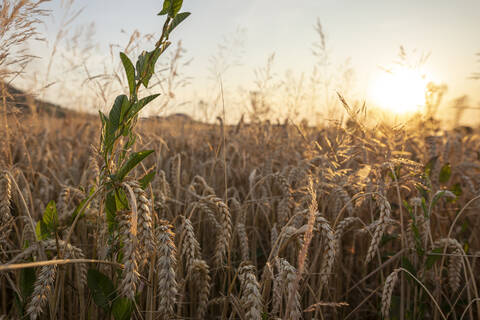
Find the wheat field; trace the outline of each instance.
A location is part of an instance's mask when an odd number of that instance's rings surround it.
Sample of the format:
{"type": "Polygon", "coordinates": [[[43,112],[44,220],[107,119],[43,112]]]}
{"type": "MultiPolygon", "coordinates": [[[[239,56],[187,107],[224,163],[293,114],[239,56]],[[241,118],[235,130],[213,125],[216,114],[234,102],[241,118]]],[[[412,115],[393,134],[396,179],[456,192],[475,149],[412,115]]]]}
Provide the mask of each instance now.
{"type": "Polygon", "coordinates": [[[96,151],[100,127],[86,117],[58,118],[26,116],[20,119],[7,117],[9,134],[3,130],[1,192],[2,314],[8,319],[24,313],[30,317],[99,319],[110,317],[116,300],[125,297],[133,301],[131,317],[142,319],[231,319],[360,319],[390,317],[453,319],[458,318],[475,319],[478,315],[478,234],[479,134],[458,129],[433,136],[414,133],[418,130],[384,128],[366,129],[352,122],[350,127],[302,128],[291,125],[239,125],[222,127],[218,125],[202,126],[194,123],[142,121],[138,126],[139,146],[156,150],[131,176],[123,188],[131,192],[137,219],[131,219],[132,211],[125,211],[113,221],[105,213],[101,194],[87,205],[84,213],[72,230],[72,219],[84,199],[99,186],[103,164],[96,151]],[[58,219],[54,235],[42,240],[37,228],[51,199],[55,200],[58,219]],[[151,185],[144,190],[139,187],[139,180],[155,171],[151,185]]]}
{"type": "Polygon", "coordinates": [[[372,126],[364,107],[351,106],[339,93],[337,98],[345,115],[340,120],[314,126],[285,119],[283,123],[260,119],[227,124],[221,116],[213,123],[198,122],[185,115],[144,118],[137,115],[143,107],[158,96],[140,97],[153,75],[157,58],[168,49],[170,32],[191,14],[181,11],[182,0],[166,0],[160,15],[165,15],[164,31],[152,50],[141,53],[135,66],[124,52],[119,53],[129,93],[118,95],[108,114],[95,115],[67,110],[41,101],[10,86],[7,80],[19,74],[11,71],[32,59],[21,47],[22,42],[38,35],[36,25],[46,12],[41,9],[42,1],[5,1],[0,11],[0,190],[0,319],[321,319],[479,319],[480,219],[478,214],[480,194],[480,130],[462,125],[448,129],[432,116],[418,117],[400,126],[381,121],[372,126]]]}

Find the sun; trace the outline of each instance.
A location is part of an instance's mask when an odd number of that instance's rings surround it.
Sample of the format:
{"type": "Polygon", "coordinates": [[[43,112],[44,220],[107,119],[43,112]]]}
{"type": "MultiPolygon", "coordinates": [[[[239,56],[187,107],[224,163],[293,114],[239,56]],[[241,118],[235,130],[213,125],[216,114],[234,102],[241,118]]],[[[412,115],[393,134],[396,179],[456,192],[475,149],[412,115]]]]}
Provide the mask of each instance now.
{"type": "Polygon", "coordinates": [[[387,111],[397,114],[403,114],[416,112],[421,110],[425,105],[425,98],[428,83],[426,75],[417,70],[411,69],[404,67],[395,67],[378,75],[369,89],[369,95],[375,105],[387,111]]]}

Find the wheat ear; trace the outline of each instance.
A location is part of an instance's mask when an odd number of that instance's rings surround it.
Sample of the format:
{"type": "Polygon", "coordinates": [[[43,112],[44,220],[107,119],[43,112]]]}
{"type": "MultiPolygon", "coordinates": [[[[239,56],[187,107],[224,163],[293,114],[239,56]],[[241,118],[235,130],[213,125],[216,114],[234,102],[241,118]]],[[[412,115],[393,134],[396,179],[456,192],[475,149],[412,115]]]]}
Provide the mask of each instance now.
{"type": "Polygon", "coordinates": [[[217,235],[215,253],[215,265],[220,266],[224,263],[223,262],[227,256],[232,235],[232,225],[230,212],[227,206],[220,198],[214,196],[210,196],[201,200],[207,203],[215,208],[218,217],[218,221],[220,225],[219,234],[217,235]]]}
{"type": "Polygon", "coordinates": [[[132,189],[135,195],[137,211],[137,227],[138,249],[139,255],[142,259],[141,260],[141,265],[144,265],[147,261],[154,249],[153,224],[152,216],[150,208],[150,201],[148,200],[146,192],[142,189],[137,181],[129,181],[128,184],[132,189]]]}
{"type": "MultiPolygon", "coordinates": [[[[27,306],[27,315],[29,315],[31,319],[35,320],[39,316],[46,304],[54,286],[57,268],[57,265],[50,265],[41,267],[40,271],[36,280],[34,284],[34,289],[31,300],[27,306]]],[[[52,258],[56,260],[56,257],[52,258]]]]}
{"type": "Polygon", "coordinates": [[[210,272],[209,268],[207,264],[204,260],[196,259],[192,263],[192,272],[195,285],[198,290],[198,303],[196,315],[197,319],[204,319],[206,313],[210,291],[211,281],[210,272]]]}
{"type": "Polygon", "coordinates": [[[277,258],[276,263],[278,273],[274,282],[274,311],[279,312],[283,296],[287,302],[284,318],[289,319],[296,320],[301,318],[301,310],[300,295],[297,286],[294,284],[297,276],[297,270],[286,260],[282,258],[277,258]]]}
{"type": "Polygon", "coordinates": [[[341,252],[342,242],[342,238],[346,230],[352,226],[355,222],[360,221],[362,221],[357,217],[348,217],[339,222],[335,229],[334,233],[335,249],[335,253],[337,257],[339,256],[341,252]]]}
{"type": "Polygon", "coordinates": [[[371,261],[378,250],[380,242],[385,232],[387,225],[387,220],[390,219],[391,212],[391,208],[389,203],[382,195],[380,202],[380,215],[377,226],[374,232],[370,245],[368,249],[367,254],[365,261],[365,264],[367,264],[371,261]]]}
{"type": "Polygon", "coordinates": [[[382,304],[381,311],[384,318],[387,319],[389,318],[390,308],[391,299],[395,285],[398,279],[398,276],[400,269],[395,269],[386,279],[382,295],[382,304]]]}
{"type": "Polygon", "coordinates": [[[12,195],[12,188],[11,181],[7,174],[2,174],[0,177],[0,223],[3,234],[0,234],[0,239],[7,238],[11,228],[5,227],[10,222],[12,218],[10,210],[10,203],[12,195]]]}
{"type": "Polygon", "coordinates": [[[239,274],[239,278],[241,283],[241,303],[245,311],[245,315],[247,320],[257,320],[261,319],[262,303],[259,284],[255,275],[255,269],[253,265],[245,265],[240,268],[239,274]]]}
{"type": "Polygon", "coordinates": [[[184,218],[183,231],[182,243],[180,244],[181,250],[181,257],[186,267],[187,274],[190,274],[192,269],[194,260],[200,257],[200,247],[199,243],[196,238],[193,226],[189,218],[184,218]]]}
{"type": "Polygon", "coordinates": [[[464,253],[463,249],[460,243],[456,239],[450,238],[443,238],[435,241],[434,246],[436,248],[445,248],[451,251],[453,255],[448,258],[448,278],[450,287],[454,293],[459,289],[460,285],[461,277],[462,261],[462,257],[464,253]]]}
{"type": "Polygon", "coordinates": [[[134,300],[138,281],[139,280],[138,267],[137,234],[135,227],[136,223],[135,218],[136,218],[132,211],[117,212],[117,216],[119,220],[119,226],[121,237],[123,241],[123,259],[124,269],[122,273],[122,278],[120,288],[122,294],[131,299],[134,300]]]}
{"type": "Polygon", "coordinates": [[[174,242],[173,243],[174,235],[171,229],[173,227],[165,221],[160,221],[160,225],[157,230],[156,234],[157,242],[157,264],[159,296],[158,312],[163,315],[163,319],[170,319],[174,313],[174,308],[177,298],[178,289],[177,286],[175,270],[176,264],[176,248],[174,242]]]}
{"type": "Polygon", "coordinates": [[[320,272],[321,281],[323,286],[327,286],[329,278],[332,272],[333,267],[335,259],[336,242],[334,234],[332,230],[328,221],[317,212],[316,215],[315,221],[318,229],[321,233],[324,238],[325,244],[324,251],[324,255],[322,259],[321,271],[320,272]]]}

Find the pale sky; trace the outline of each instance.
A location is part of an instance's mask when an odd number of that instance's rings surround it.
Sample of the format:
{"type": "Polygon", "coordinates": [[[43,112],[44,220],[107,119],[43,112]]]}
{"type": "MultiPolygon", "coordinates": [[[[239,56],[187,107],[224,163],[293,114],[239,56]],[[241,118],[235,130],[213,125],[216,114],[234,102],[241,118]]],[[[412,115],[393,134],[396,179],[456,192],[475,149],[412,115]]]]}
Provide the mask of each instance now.
{"type": "MultiPolygon", "coordinates": [[[[183,89],[202,97],[202,86],[208,77],[209,58],[217,52],[217,47],[224,37],[232,37],[239,28],[244,30],[242,47],[238,48],[241,64],[222,76],[224,81],[234,93],[237,87],[251,88],[254,77],[254,69],[263,66],[271,53],[275,53],[275,72],[280,79],[289,68],[299,77],[302,72],[308,77],[315,62],[312,52],[312,44],[319,39],[314,29],[317,18],[321,21],[334,68],[349,58],[355,73],[352,99],[371,101],[368,89],[381,72],[380,67],[390,67],[397,57],[400,44],[409,52],[431,54],[423,69],[429,78],[438,83],[448,84],[446,102],[466,93],[472,97],[471,104],[476,107],[480,100],[480,81],[467,80],[472,72],[480,70],[475,54],[480,51],[480,0],[424,0],[420,1],[350,0],[255,0],[184,0],[183,11],[189,11],[193,14],[172,34],[173,41],[181,40],[187,51],[186,56],[193,61],[183,72],[192,78],[191,85],[183,89]]],[[[94,22],[96,27],[95,41],[100,44],[96,53],[97,57],[108,56],[108,43],[125,44],[130,33],[138,29],[142,34],[160,32],[164,18],[156,16],[162,5],[162,0],[76,0],[75,7],[85,9],[72,24],[71,29],[94,22]]],[[[63,10],[60,0],[54,0],[48,6],[52,11],[53,18],[47,18],[46,31],[51,45],[57,32],[63,10]]],[[[40,56],[47,55],[46,51],[39,50],[40,56]]]]}

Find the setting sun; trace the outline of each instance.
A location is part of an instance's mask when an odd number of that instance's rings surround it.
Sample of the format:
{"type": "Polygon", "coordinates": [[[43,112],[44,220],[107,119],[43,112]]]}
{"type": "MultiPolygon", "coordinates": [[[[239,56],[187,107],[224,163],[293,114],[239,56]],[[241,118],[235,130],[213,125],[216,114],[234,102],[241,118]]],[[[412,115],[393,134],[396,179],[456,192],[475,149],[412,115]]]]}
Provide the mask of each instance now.
{"type": "Polygon", "coordinates": [[[425,95],[427,83],[426,77],[416,70],[401,67],[384,72],[378,76],[373,84],[370,88],[369,92],[374,104],[381,108],[394,113],[401,114],[419,111],[425,104],[425,95]]]}

